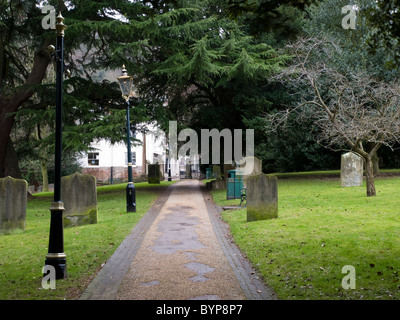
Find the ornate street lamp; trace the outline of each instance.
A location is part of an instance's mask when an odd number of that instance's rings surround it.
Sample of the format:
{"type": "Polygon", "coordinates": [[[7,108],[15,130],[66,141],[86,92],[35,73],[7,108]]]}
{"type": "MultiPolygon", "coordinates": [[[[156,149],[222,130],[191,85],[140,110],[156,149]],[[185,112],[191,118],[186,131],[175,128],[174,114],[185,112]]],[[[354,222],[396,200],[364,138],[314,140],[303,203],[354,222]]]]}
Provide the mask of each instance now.
{"type": "Polygon", "coordinates": [[[123,65],[122,70],[122,75],[116,79],[118,79],[122,95],[122,96],[126,101],[127,106],[126,110],[127,126],[127,144],[128,166],[128,184],[126,188],[126,192],[127,212],[136,212],[136,204],[135,187],[133,183],[132,168],[131,141],[130,132],[130,119],[129,108],[130,106],[129,99],[132,93],[133,80],[132,77],[127,75],[127,70],[125,69],[125,65],[123,65]]]}
{"type": "Polygon", "coordinates": [[[56,66],[56,106],[55,151],[55,170],[54,193],[54,200],[51,205],[50,209],[51,213],[50,230],[48,252],[46,256],[45,265],[49,265],[54,267],[56,275],[56,279],[62,279],[67,276],[66,257],[64,251],[63,218],[64,205],[61,199],[61,167],[62,145],[62,115],[63,93],[63,75],[64,61],[63,57],[64,35],[64,31],[66,27],[63,23],[64,19],[60,12],[56,19],[57,20],[56,27],[57,37],[55,54],[56,66]]]}

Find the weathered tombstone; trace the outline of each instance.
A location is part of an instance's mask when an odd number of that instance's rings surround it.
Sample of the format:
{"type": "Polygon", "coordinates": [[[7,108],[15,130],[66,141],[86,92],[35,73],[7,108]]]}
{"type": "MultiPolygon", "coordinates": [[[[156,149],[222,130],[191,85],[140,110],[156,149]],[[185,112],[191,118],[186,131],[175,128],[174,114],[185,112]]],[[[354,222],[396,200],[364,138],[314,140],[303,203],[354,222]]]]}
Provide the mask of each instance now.
{"type": "Polygon", "coordinates": [[[212,181],[214,181],[214,183],[212,185],[212,189],[215,190],[219,190],[224,189],[226,188],[225,181],[222,179],[217,179],[212,181]]]}
{"type": "Polygon", "coordinates": [[[190,164],[186,164],[185,169],[185,175],[187,179],[192,179],[192,165],[190,164]]]}
{"type": "Polygon", "coordinates": [[[212,177],[216,179],[222,178],[221,177],[221,170],[219,165],[214,165],[213,168],[213,172],[212,177]]]}
{"type": "Polygon", "coordinates": [[[8,177],[0,179],[0,234],[8,234],[25,230],[25,224],[27,201],[27,193],[28,185],[27,181],[20,179],[15,179],[8,176],[8,177]]]}
{"type": "Polygon", "coordinates": [[[160,168],[159,164],[149,164],[148,167],[148,183],[151,184],[160,184],[160,180],[161,176],[160,172],[160,168]]]}
{"type": "Polygon", "coordinates": [[[266,219],[277,218],[278,216],[278,180],[276,176],[271,176],[261,173],[257,175],[252,175],[247,177],[247,221],[253,221],[266,219]]]}
{"type": "Polygon", "coordinates": [[[250,157],[246,157],[241,161],[245,161],[240,166],[240,170],[244,171],[243,172],[243,177],[245,181],[249,175],[257,175],[261,173],[262,173],[262,160],[252,156],[251,157],[249,156],[250,157]]]}
{"type": "Polygon", "coordinates": [[[363,159],[358,155],[352,152],[349,152],[341,155],[341,170],[340,175],[341,187],[348,187],[363,186],[363,159]]]}
{"type": "Polygon", "coordinates": [[[61,200],[64,204],[65,209],[63,213],[64,223],[64,227],[78,226],[88,224],[93,224],[97,223],[97,215],[98,211],[97,206],[97,199],[96,178],[91,175],[76,173],[61,178],[61,200]]]}

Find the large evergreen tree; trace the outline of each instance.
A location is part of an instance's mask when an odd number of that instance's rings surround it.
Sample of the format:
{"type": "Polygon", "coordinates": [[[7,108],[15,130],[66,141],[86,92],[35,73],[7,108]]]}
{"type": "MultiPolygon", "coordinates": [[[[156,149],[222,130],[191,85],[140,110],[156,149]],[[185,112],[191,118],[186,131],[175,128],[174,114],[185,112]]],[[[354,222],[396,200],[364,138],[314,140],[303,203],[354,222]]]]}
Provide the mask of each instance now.
{"type": "MultiPolygon", "coordinates": [[[[286,6],[278,1],[258,1],[260,11],[248,10],[232,19],[233,3],[220,0],[198,1],[142,1],[116,0],[111,2],[84,0],[61,1],[22,1],[15,2],[3,1],[2,20],[2,47],[24,43],[31,51],[23,56],[26,61],[43,61],[39,72],[37,67],[29,69],[29,63],[21,63],[28,66],[26,73],[15,72],[21,64],[15,58],[2,59],[2,74],[7,73],[10,80],[2,80],[2,86],[9,88],[1,94],[0,120],[8,123],[0,131],[0,139],[7,142],[16,114],[19,126],[26,127],[26,132],[38,133],[37,126],[51,129],[54,117],[54,82],[49,79],[44,83],[47,67],[52,61],[46,49],[47,45],[54,42],[54,31],[41,29],[40,5],[51,4],[62,10],[68,28],[65,37],[66,64],[73,74],[65,81],[64,118],[64,148],[72,152],[85,149],[94,138],[107,138],[114,142],[124,140],[124,106],[115,81],[99,81],[98,71],[119,69],[123,63],[133,77],[138,97],[133,104],[132,123],[148,120],[157,120],[165,131],[168,127],[168,120],[177,120],[181,126],[188,126],[196,130],[203,128],[231,129],[252,127],[258,130],[262,128],[256,125],[261,116],[277,106],[285,93],[282,89],[268,83],[270,76],[276,72],[287,57],[277,53],[274,47],[279,43],[297,33],[300,27],[301,15],[294,5],[286,6]],[[262,13],[266,17],[279,16],[272,29],[258,31],[256,36],[252,36],[256,15],[262,13]],[[34,74],[35,85],[20,87],[30,92],[24,99],[19,99],[12,109],[7,106],[14,96],[23,97],[16,89],[16,85],[30,81],[29,74],[34,74]],[[20,25],[15,29],[16,9],[19,4],[23,6],[20,16],[20,25]],[[282,25],[294,31],[288,35],[282,25]]],[[[51,150],[53,137],[50,129],[50,134],[24,144],[17,141],[20,147],[51,150]]],[[[4,163],[7,153],[3,143],[0,152],[0,176],[7,173],[4,163]]],[[[9,52],[17,57],[21,53],[14,50],[9,52]]]]}
{"type": "Polygon", "coordinates": [[[225,128],[232,129],[247,128],[246,120],[269,110],[268,92],[265,87],[269,78],[278,70],[286,57],[278,54],[272,46],[268,44],[265,37],[256,38],[248,34],[247,25],[243,24],[243,18],[235,21],[228,18],[226,1],[199,1],[195,3],[182,1],[171,11],[158,14],[151,23],[158,28],[147,28],[149,51],[144,53],[145,64],[144,75],[139,87],[148,109],[152,110],[164,129],[168,128],[167,120],[176,120],[183,126],[188,126],[195,130],[216,128],[220,130],[225,128]]]}
{"type": "MultiPolygon", "coordinates": [[[[168,120],[178,120],[181,125],[198,128],[243,128],[243,118],[262,112],[269,106],[262,87],[270,75],[279,68],[282,59],[267,43],[247,35],[245,28],[240,22],[228,19],[226,1],[139,1],[117,0],[112,2],[84,1],[76,0],[67,2],[68,8],[60,1],[41,1],[41,5],[48,3],[62,8],[68,27],[65,38],[66,63],[73,76],[65,81],[64,118],[64,147],[73,151],[83,150],[92,139],[104,137],[116,142],[124,138],[123,106],[116,84],[107,81],[99,82],[93,76],[98,70],[117,69],[124,63],[133,76],[139,96],[132,117],[133,123],[152,118],[165,125],[168,120]]],[[[6,141],[14,123],[14,117],[5,114],[18,112],[19,119],[26,120],[34,127],[33,123],[51,126],[54,115],[53,108],[54,87],[51,81],[41,85],[51,60],[45,47],[54,41],[54,34],[49,30],[42,30],[40,21],[43,17],[38,7],[39,2],[19,1],[24,6],[21,12],[21,27],[17,33],[14,29],[16,4],[5,2],[5,9],[1,21],[8,24],[2,43],[17,45],[24,42],[31,51],[40,49],[35,56],[34,62],[40,57],[43,62],[39,72],[36,67],[5,83],[9,89],[2,97],[1,119],[9,124],[1,132],[1,138],[6,141]],[[15,89],[16,82],[30,84],[29,72],[35,75],[35,86],[22,87],[30,93],[24,96],[15,89]],[[11,93],[21,98],[10,108],[8,100],[13,101],[11,93]],[[37,112],[48,115],[44,120],[37,112]]],[[[14,59],[3,60],[4,69],[17,68],[21,63],[15,63],[14,59]]],[[[6,175],[4,161],[6,153],[4,147],[0,154],[2,158],[0,175],[6,175]]],[[[53,138],[51,134],[40,142],[50,145],[53,138]]],[[[28,62],[32,54],[23,56],[28,62]]]]}
{"type": "MultiPolygon", "coordinates": [[[[62,1],[0,1],[0,162],[0,177],[5,175],[20,176],[13,141],[9,138],[12,128],[22,127],[25,131],[25,143],[19,143],[20,153],[28,156],[32,155],[31,148],[41,144],[41,150],[50,150],[54,140],[53,131],[44,139],[33,139],[29,132],[34,129],[38,134],[37,128],[48,126],[52,128],[54,121],[54,113],[55,96],[54,79],[45,80],[47,72],[53,68],[53,62],[47,47],[55,42],[55,31],[43,29],[41,21],[44,17],[39,7],[48,4],[53,5],[62,11],[68,26],[65,38],[65,61],[73,76],[65,80],[63,146],[65,151],[80,151],[85,149],[94,138],[106,138],[112,141],[120,141],[125,137],[124,116],[124,104],[121,98],[116,81],[100,81],[94,77],[97,72],[117,65],[120,67],[124,61],[121,56],[115,55],[115,59],[109,59],[126,31],[126,24],[107,14],[107,4],[96,1],[68,1],[68,10],[62,1]],[[19,123],[15,123],[16,116],[19,123]]],[[[123,10],[127,8],[138,13],[137,6],[128,1],[116,1],[112,4],[123,10]]],[[[139,109],[131,114],[137,122],[147,119],[139,109]]]]}
{"type": "Polygon", "coordinates": [[[17,176],[21,175],[15,167],[16,160],[14,147],[9,137],[12,128],[14,124],[14,113],[27,101],[31,98],[35,91],[35,86],[41,83],[46,73],[47,68],[51,60],[50,55],[46,48],[50,41],[49,39],[32,35],[38,34],[41,27],[39,22],[33,17],[38,16],[39,11],[35,6],[35,1],[6,1],[2,0],[0,3],[0,178],[7,174],[17,176]]]}

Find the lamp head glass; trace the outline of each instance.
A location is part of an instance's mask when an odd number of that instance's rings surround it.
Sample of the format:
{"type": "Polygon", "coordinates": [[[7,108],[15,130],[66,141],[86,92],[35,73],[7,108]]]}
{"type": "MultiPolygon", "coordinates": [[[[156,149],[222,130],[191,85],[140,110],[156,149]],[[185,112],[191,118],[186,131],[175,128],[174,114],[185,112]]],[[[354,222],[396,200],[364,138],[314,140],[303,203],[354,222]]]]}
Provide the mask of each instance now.
{"type": "Polygon", "coordinates": [[[125,65],[123,65],[122,74],[123,75],[117,78],[118,79],[122,95],[125,99],[125,100],[129,100],[129,98],[131,95],[133,83],[133,81],[132,77],[127,75],[127,70],[125,69],[125,65]]]}

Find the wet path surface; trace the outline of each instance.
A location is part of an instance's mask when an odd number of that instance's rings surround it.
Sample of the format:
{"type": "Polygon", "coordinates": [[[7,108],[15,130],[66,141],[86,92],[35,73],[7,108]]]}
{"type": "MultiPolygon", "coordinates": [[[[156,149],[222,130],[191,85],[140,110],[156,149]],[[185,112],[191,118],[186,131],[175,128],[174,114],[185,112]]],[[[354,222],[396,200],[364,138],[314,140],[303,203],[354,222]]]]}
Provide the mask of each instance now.
{"type": "Polygon", "coordinates": [[[174,188],[159,215],[148,232],[121,285],[116,298],[121,299],[148,299],[152,300],[187,299],[245,299],[245,296],[235,276],[220,247],[207,212],[207,208],[200,190],[199,181],[181,181],[174,188]]]}
{"type": "Polygon", "coordinates": [[[212,300],[221,299],[225,300],[260,299],[274,299],[264,286],[250,276],[251,270],[241,256],[239,251],[231,246],[232,244],[221,240],[221,233],[228,231],[218,225],[217,216],[210,213],[211,203],[202,190],[200,180],[185,180],[168,187],[169,191],[159,203],[154,206],[157,212],[150,217],[145,217],[143,223],[147,223],[147,227],[138,225],[133,232],[120,247],[120,252],[115,253],[106,264],[107,268],[93,282],[80,299],[154,300],[212,300]],[[118,266],[119,270],[115,275],[112,270],[114,261],[119,261],[118,266]],[[132,236],[139,228],[146,229],[140,236],[132,236]]]}

